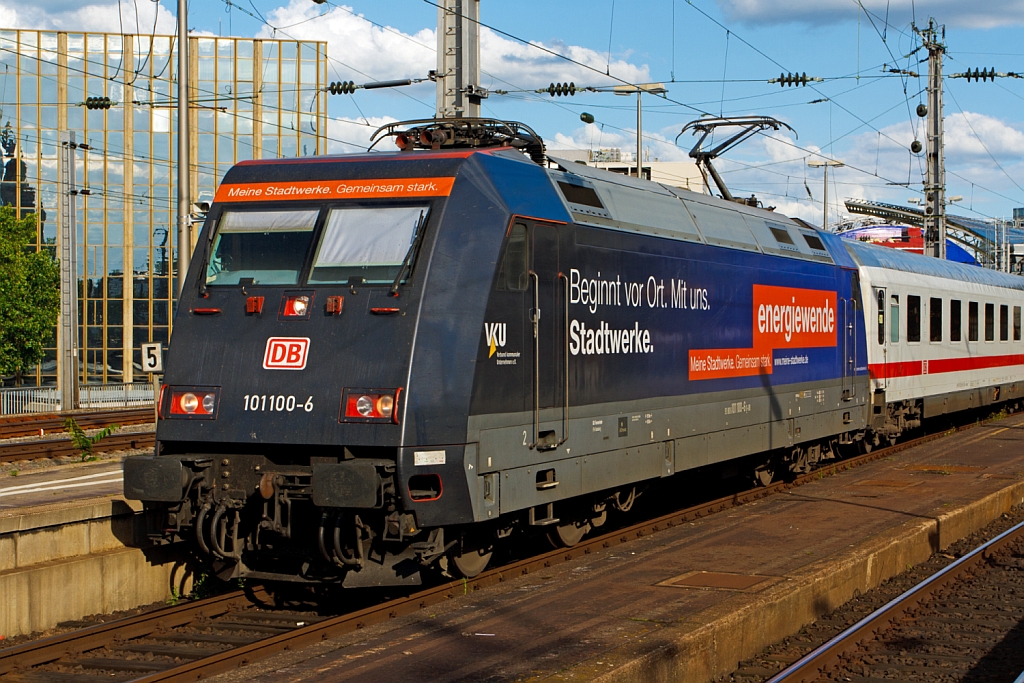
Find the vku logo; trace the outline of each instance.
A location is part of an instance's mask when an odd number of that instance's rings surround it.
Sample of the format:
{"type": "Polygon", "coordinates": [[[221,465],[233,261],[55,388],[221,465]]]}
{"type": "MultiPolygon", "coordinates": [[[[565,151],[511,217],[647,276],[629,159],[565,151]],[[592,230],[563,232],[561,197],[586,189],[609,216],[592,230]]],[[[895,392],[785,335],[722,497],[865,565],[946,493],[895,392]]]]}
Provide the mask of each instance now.
{"type": "Polygon", "coordinates": [[[489,350],[488,358],[494,357],[497,347],[504,347],[506,343],[506,323],[484,323],[485,340],[488,346],[489,350]]]}

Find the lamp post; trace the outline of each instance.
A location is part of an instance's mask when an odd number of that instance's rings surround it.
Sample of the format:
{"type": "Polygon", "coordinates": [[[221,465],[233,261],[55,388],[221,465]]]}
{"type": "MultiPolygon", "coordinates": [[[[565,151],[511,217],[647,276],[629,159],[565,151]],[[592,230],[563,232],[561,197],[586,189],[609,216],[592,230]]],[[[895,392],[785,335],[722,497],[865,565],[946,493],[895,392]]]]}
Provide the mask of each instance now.
{"type": "Polygon", "coordinates": [[[816,168],[820,167],[824,167],[823,222],[823,230],[828,230],[828,167],[842,167],[846,164],[841,161],[829,159],[821,160],[813,159],[808,161],[808,166],[816,168]]]}
{"type": "Polygon", "coordinates": [[[626,85],[618,85],[613,87],[612,91],[617,95],[626,96],[635,92],[637,96],[637,142],[636,171],[638,179],[641,178],[642,166],[642,108],[641,99],[644,92],[651,94],[664,94],[668,92],[667,88],[661,83],[646,83],[648,84],[626,85]]]}
{"type": "Polygon", "coordinates": [[[178,70],[177,74],[178,96],[177,108],[178,174],[177,201],[178,243],[176,293],[181,296],[186,275],[190,265],[191,247],[189,181],[190,171],[188,118],[189,114],[188,97],[188,70],[189,60],[188,53],[187,6],[186,0],[178,0],[178,70]]]}

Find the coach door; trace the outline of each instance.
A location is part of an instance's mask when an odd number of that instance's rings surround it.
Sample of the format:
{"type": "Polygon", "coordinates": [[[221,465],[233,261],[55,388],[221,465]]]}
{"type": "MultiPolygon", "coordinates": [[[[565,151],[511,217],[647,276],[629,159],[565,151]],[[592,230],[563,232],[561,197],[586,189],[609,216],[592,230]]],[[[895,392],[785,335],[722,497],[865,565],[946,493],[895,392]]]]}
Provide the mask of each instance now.
{"type": "Polygon", "coordinates": [[[567,278],[560,272],[559,253],[559,230],[557,225],[532,221],[530,225],[530,287],[528,325],[532,327],[533,347],[533,375],[532,379],[534,436],[531,446],[541,450],[552,450],[565,441],[567,424],[567,388],[566,384],[567,342],[567,278]],[[561,407],[561,424],[557,430],[540,424],[541,410],[561,407]]]}
{"type": "Polygon", "coordinates": [[[851,275],[851,297],[847,299],[841,298],[839,304],[843,311],[842,347],[843,351],[843,400],[851,400],[856,394],[857,340],[857,325],[859,313],[859,277],[854,271],[851,275]]]}
{"type": "Polygon", "coordinates": [[[886,288],[874,288],[877,317],[877,343],[880,350],[881,361],[880,366],[875,378],[878,388],[885,390],[888,384],[888,369],[891,363],[898,361],[900,333],[900,298],[898,294],[890,294],[886,288]]]}

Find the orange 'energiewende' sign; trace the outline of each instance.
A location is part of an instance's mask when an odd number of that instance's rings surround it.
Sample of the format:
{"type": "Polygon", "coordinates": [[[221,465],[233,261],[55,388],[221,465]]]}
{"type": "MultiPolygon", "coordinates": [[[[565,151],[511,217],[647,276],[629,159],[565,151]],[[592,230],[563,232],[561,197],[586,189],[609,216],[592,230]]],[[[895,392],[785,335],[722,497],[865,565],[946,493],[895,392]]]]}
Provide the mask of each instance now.
{"type": "Polygon", "coordinates": [[[837,293],[833,291],[759,285],[753,285],[753,343],[751,348],[739,349],[695,349],[689,351],[688,374],[689,380],[700,380],[772,374],[775,350],[802,349],[821,347],[835,347],[837,343],[837,293]]]}
{"type": "Polygon", "coordinates": [[[454,177],[434,177],[430,178],[404,178],[283,182],[246,183],[242,184],[223,184],[219,187],[215,198],[215,202],[238,202],[325,199],[397,198],[449,196],[454,181],[454,177]]]}

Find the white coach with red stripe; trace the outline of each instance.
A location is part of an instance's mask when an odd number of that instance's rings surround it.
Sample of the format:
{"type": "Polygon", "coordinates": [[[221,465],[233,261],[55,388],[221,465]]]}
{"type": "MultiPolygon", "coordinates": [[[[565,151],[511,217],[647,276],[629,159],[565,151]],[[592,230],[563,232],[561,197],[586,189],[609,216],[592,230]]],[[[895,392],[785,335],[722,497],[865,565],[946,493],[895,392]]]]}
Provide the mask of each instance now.
{"type": "Polygon", "coordinates": [[[1022,337],[1022,308],[1024,304],[1024,278],[977,267],[850,241],[847,249],[858,263],[872,393],[876,396],[884,395],[884,403],[918,404],[923,410],[923,418],[1009,399],[1024,391],[1024,341],[1022,337]]]}

